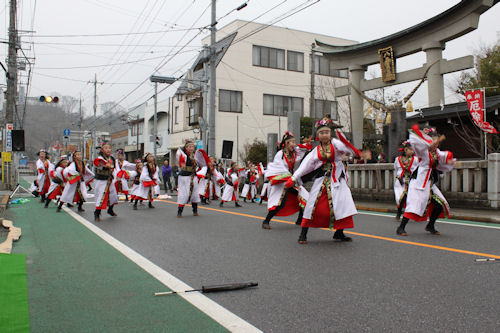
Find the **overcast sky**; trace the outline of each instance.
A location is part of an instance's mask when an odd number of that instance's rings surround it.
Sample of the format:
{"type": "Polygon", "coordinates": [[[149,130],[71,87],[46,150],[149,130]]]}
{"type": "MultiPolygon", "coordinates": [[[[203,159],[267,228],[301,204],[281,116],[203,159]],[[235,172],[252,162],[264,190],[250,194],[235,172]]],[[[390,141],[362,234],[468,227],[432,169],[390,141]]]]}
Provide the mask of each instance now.
{"type": "MultiPolygon", "coordinates": [[[[139,85],[156,71],[157,75],[180,76],[191,64],[201,46],[201,39],[209,34],[208,30],[199,30],[210,23],[210,0],[19,0],[19,15],[18,29],[35,33],[22,32],[23,50],[28,57],[35,57],[30,96],[48,95],[56,92],[60,95],[82,96],[85,108],[91,111],[93,88],[88,82],[97,74],[97,80],[104,83],[98,86],[98,103],[114,101],[127,108],[145,102],[152,94],[152,86],[149,82],[139,85]],[[95,36],[99,34],[108,34],[108,36],[95,36]]],[[[388,35],[419,23],[438,14],[459,2],[455,0],[426,0],[412,1],[390,0],[369,1],[353,0],[347,1],[323,0],[277,23],[275,25],[364,42],[388,35]]],[[[247,7],[221,18],[245,0],[219,0],[216,5],[220,28],[236,19],[251,20],[261,23],[269,23],[300,5],[315,2],[310,0],[249,0],[247,7]]],[[[482,15],[477,30],[447,44],[443,57],[451,59],[469,54],[482,45],[491,45],[497,41],[497,35],[500,30],[500,4],[482,15]]],[[[421,66],[425,61],[425,53],[421,53],[398,60],[398,71],[421,66]]],[[[0,10],[0,17],[4,18],[0,40],[7,41],[8,15],[8,0],[0,10]]],[[[425,86],[413,99],[415,106],[425,107],[427,103],[425,86]]],[[[2,62],[7,58],[7,45],[3,43],[0,51],[2,62]]],[[[165,99],[172,95],[174,87],[164,91],[159,98],[165,99]]],[[[454,102],[451,91],[446,91],[447,102],[454,102]]],[[[414,85],[399,87],[405,93],[409,92],[414,85]]],[[[25,82],[27,72],[22,72],[21,82],[25,82]]]]}

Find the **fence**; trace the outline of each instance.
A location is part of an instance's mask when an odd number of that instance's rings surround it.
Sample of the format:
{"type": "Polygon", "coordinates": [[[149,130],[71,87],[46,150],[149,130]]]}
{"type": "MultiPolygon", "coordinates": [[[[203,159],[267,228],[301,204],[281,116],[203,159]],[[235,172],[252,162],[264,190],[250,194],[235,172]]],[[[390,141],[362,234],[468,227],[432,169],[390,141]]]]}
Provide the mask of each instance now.
{"type": "MultiPolygon", "coordinates": [[[[500,204],[500,154],[497,153],[488,155],[488,160],[472,161],[458,161],[452,171],[443,174],[439,181],[439,187],[451,205],[456,206],[498,209],[500,204]]],[[[390,163],[349,165],[350,186],[354,198],[358,200],[377,201],[395,201],[394,196],[393,187],[395,178],[393,164],[390,163]]]]}

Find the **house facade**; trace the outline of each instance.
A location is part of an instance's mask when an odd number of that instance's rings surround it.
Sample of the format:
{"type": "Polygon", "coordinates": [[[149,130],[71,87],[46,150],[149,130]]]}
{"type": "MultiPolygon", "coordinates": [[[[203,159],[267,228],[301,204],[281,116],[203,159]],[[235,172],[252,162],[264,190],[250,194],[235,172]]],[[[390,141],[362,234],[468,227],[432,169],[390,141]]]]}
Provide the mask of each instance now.
{"type": "MultiPolygon", "coordinates": [[[[335,100],[334,87],[348,83],[348,72],[341,70],[332,71],[327,60],[311,51],[316,38],[338,45],[354,45],[354,41],[274,26],[269,26],[258,23],[236,20],[217,31],[216,60],[215,141],[215,157],[240,161],[244,146],[258,140],[266,142],[268,133],[277,133],[279,138],[287,131],[287,111],[299,111],[302,117],[320,118],[328,114],[347,131],[349,130],[349,108],[346,100],[335,100]],[[223,156],[223,144],[226,148],[223,156]]],[[[209,88],[208,75],[208,59],[206,51],[202,51],[171,100],[170,135],[169,149],[171,158],[175,158],[175,150],[183,146],[185,139],[198,140],[206,147],[206,134],[205,127],[208,123],[209,88]]],[[[204,45],[209,44],[209,37],[203,40],[204,45]]]]}

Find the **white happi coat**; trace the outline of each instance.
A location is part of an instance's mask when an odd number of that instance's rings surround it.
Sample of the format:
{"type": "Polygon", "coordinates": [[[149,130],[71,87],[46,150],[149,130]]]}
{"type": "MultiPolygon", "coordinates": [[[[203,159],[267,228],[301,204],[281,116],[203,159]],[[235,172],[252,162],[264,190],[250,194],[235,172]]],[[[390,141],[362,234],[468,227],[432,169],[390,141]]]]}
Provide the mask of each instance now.
{"type": "Polygon", "coordinates": [[[216,196],[220,198],[221,194],[221,186],[224,182],[224,178],[220,172],[214,167],[212,167],[209,180],[207,177],[199,179],[199,194],[200,196],[204,196],[206,192],[207,188],[207,184],[209,187],[209,194],[212,194],[212,190],[214,191],[216,196]]]}
{"type": "MultiPolygon", "coordinates": [[[[197,151],[194,157],[195,162],[199,165],[205,165],[191,175],[187,176],[181,176],[179,173],[178,180],[178,192],[177,203],[180,205],[185,205],[190,202],[193,203],[198,203],[201,201],[200,196],[200,189],[202,185],[199,180],[205,178],[207,170],[206,162],[203,157],[202,153],[198,153],[197,151]]],[[[185,164],[187,160],[187,156],[182,149],[178,149],[176,154],[177,160],[179,167],[185,164]]]]}
{"type": "Polygon", "coordinates": [[[75,162],[72,162],[68,167],[64,169],[63,174],[64,177],[67,181],[60,199],[60,202],[66,203],[70,203],[75,202],[75,197],[78,186],[81,194],[81,199],[86,202],[90,196],[87,192],[87,185],[94,180],[94,175],[84,164],[84,171],[83,175],[77,171],[75,162]]]}
{"type": "MultiPolygon", "coordinates": [[[[431,166],[432,160],[429,148],[432,143],[431,137],[419,131],[410,130],[410,134],[409,141],[418,159],[418,170],[416,179],[411,179],[409,185],[405,212],[413,213],[419,216],[424,216],[429,202],[429,198],[432,192],[443,205],[445,216],[449,216],[449,205],[444,196],[439,189],[437,185],[432,182],[431,175],[432,170],[431,166]]],[[[436,149],[438,159],[437,170],[443,172],[447,172],[453,170],[453,164],[450,162],[455,160],[452,153],[448,151],[443,151],[436,149]]]]}
{"type": "Polygon", "coordinates": [[[120,167],[118,158],[117,160],[116,158],[115,163],[114,175],[117,183],[119,182],[121,185],[121,189],[123,193],[128,194],[129,190],[129,187],[128,182],[131,177],[130,172],[135,171],[136,167],[136,165],[125,160],[122,162],[122,166],[120,167]]]}
{"type": "MultiPolygon", "coordinates": [[[[130,189],[130,193],[134,200],[137,195],[140,187],[140,175],[141,175],[137,170],[135,171],[131,171],[130,174],[130,179],[131,179],[133,183],[131,188],[130,189]],[[138,184],[135,183],[136,177],[139,182],[138,184]]],[[[142,174],[142,170],[141,168],[141,172],[142,174]]]]}
{"type": "MultiPolygon", "coordinates": [[[[331,157],[332,167],[332,171],[330,177],[330,190],[332,197],[330,210],[333,210],[335,220],[339,220],[357,214],[357,212],[347,180],[347,174],[344,167],[343,158],[344,154],[358,154],[357,150],[344,139],[344,142],[334,138],[331,141],[332,159],[331,157]]],[[[306,156],[299,167],[294,174],[292,178],[298,182],[301,182],[301,177],[323,166],[326,162],[320,159],[320,146],[317,146],[306,156]]],[[[315,179],[309,194],[309,198],[305,208],[303,217],[306,219],[312,219],[312,217],[317,199],[321,194],[320,192],[325,176],[322,176],[315,179]]]]}
{"type": "MultiPolygon", "coordinates": [[[[283,149],[277,152],[272,162],[268,164],[264,174],[264,176],[270,180],[268,191],[268,200],[267,202],[268,210],[280,204],[285,190],[285,184],[287,179],[291,177],[296,166],[299,165],[305,154],[308,150],[312,148],[312,145],[304,145],[300,144],[295,147],[295,164],[290,168],[283,154],[283,149]]],[[[296,189],[298,190],[299,196],[303,201],[307,201],[309,197],[309,194],[305,188],[301,184],[297,184],[296,189]]]]}
{"type": "Polygon", "coordinates": [[[245,183],[243,187],[242,191],[240,195],[242,197],[247,197],[247,196],[250,191],[250,197],[254,199],[257,195],[257,194],[258,174],[256,172],[255,178],[255,182],[246,183],[246,180],[247,182],[249,176],[250,170],[245,171],[245,183]]]}
{"type": "Polygon", "coordinates": [[[150,175],[147,165],[144,165],[141,172],[140,179],[140,183],[135,193],[136,199],[153,200],[154,197],[160,194],[160,190],[159,183],[160,185],[159,172],[159,168],[155,164],[155,170],[153,175],[150,175]]]}
{"type": "Polygon", "coordinates": [[[50,186],[48,191],[48,195],[52,194],[58,187],[64,188],[66,181],[67,181],[63,174],[64,168],[60,166],[56,168],[55,169],[55,170],[50,171],[50,179],[51,181],[50,186]],[[56,183],[52,180],[56,177],[63,181],[63,183],[56,183]]]}
{"type": "Polygon", "coordinates": [[[239,176],[238,171],[233,171],[232,169],[228,169],[227,173],[226,174],[226,181],[222,195],[222,201],[225,202],[238,201],[238,194],[239,176]]]}
{"type": "Polygon", "coordinates": [[[221,187],[224,183],[224,176],[214,167],[212,175],[212,178],[211,185],[214,189],[215,194],[219,199],[221,196],[221,187]]]}
{"type": "Polygon", "coordinates": [[[394,177],[395,175],[394,184],[394,190],[395,198],[398,208],[400,204],[403,197],[407,182],[409,182],[409,178],[413,172],[418,166],[418,162],[414,155],[410,159],[410,161],[405,168],[402,158],[403,158],[402,154],[395,159],[394,164],[394,177]],[[400,179],[403,183],[401,185],[400,179]]]}
{"type": "Polygon", "coordinates": [[[38,172],[37,180],[38,182],[38,186],[37,190],[38,192],[42,192],[46,179],[46,175],[48,175],[49,176],[49,180],[50,182],[50,171],[54,170],[54,164],[51,163],[50,160],[47,160],[49,165],[48,168],[45,165],[39,158],[36,163],[37,168],[38,172]]]}
{"type": "MultiPolygon", "coordinates": [[[[104,180],[94,179],[95,186],[94,190],[96,203],[96,208],[101,207],[104,209],[108,207],[118,203],[118,197],[115,185],[116,180],[114,176],[114,171],[112,174],[112,179],[108,180],[104,180]],[[108,185],[109,183],[109,190],[108,203],[101,202],[104,198],[108,185]]],[[[108,162],[103,156],[99,155],[94,161],[94,166],[97,168],[108,162]]],[[[110,160],[112,159],[110,156],[110,160]]]]}

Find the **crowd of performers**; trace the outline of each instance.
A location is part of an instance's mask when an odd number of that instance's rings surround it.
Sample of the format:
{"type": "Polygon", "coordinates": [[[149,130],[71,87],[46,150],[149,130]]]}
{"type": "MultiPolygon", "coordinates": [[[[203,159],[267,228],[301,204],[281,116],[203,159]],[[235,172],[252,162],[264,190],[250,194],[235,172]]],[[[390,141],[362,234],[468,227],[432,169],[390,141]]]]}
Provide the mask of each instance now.
{"type": "MultiPolygon", "coordinates": [[[[213,200],[220,200],[219,207],[234,201],[235,207],[241,207],[240,197],[246,202],[260,204],[267,202],[268,213],[261,225],[263,229],[272,230],[270,223],[274,216],[288,216],[298,213],[296,224],[301,226],[298,242],[306,245],[308,228],[328,228],[334,231],[333,240],[350,242],[352,238],[344,235],[344,229],[354,228],[353,216],[358,213],[349,187],[348,155],[359,158],[361,154],[346,138],[341,131],[335,130],[331,118],[325,118],[315,123],[317,145],[313,145],[310,138],[299,144],[293,133],[285,132],[273,161],[266,166],[261,163],[242,168],[235,162],[231,162],[226,171],[217,168],[216,160],[201,149],[196,150],[194,142],[186,141],[184,146],[177,150],[176,158],[179,167],[177,183],[177,217],[182,219],[185,205],[191,205],[193,216],[198,216],[198,204],[208,205],[213,200]],[[258,191],[260,177],[264,181],[259,195],[258,191]],[[312,181],[308,191],[303,185],[312,181]],[[240,182],[244,186],[239,194],[240,182]]],[[[76,151],[70,156],[63,156],[54,165],[46,151],[40,150],[37,163],[38,175],[34,192],[41,197],[46,209],[52,200],[57,201],[57,212],[66,204],[70,207],[76,203],[78,212],[84,212],[83,204],[91,198],[95,200],[94,221],[101,221],[103,209],[111,216],[118,216],[113,210],[121,194],[134,210],[146,200],[149,208],[155,208],[152,201],[160,195],[160,183],[159,168],[152,154],[145,154],[144,158],[133,163],[126,160],[123,150],[117,150],[114,157],[109,144],[103,144],[92,164],[93,171],[83,162],[81,151],[76,151]]],[[[452,170],[455,160],[451,152],[438,150],[439,144],[445,139],[432,128],[421,129],[416,125],[410,129],[408,140],[403,142],[398,156],[394,162],[394,190],[397,208],[396,220],[401,221],[396,233],[401,236],[408,236],[405,227],[409,221],[428,221],[425,230],[434,235],[439,234],[434,225],[438,217],[449,217],[449,205],[438,187],[439,174],[452,170]]]]}

